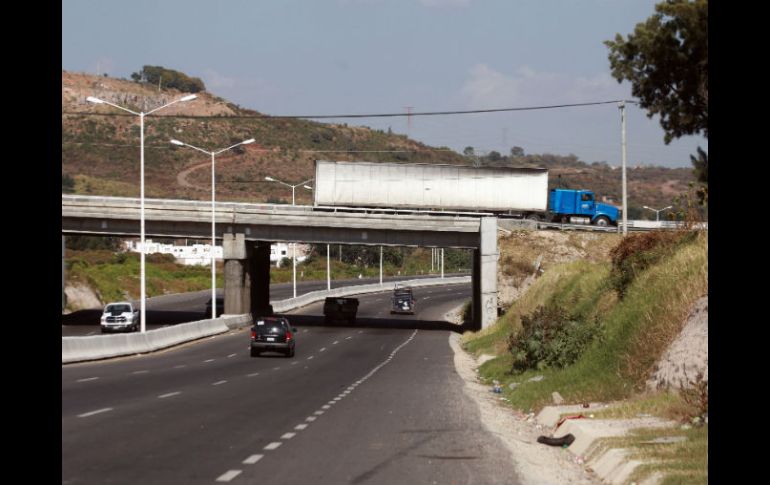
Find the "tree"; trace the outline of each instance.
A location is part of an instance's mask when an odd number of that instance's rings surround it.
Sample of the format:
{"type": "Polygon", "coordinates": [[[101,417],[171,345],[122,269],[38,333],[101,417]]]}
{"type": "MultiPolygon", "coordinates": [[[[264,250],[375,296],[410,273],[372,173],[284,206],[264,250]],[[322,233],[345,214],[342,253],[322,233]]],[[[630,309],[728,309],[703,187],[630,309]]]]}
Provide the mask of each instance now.
{"type": "Polygon", "coordinates": [[[525,156],[525,153],[523,148],[518,146],[515,146],[510,149],[510,153],[511,157],[521,157],[525,156]]]}
{"type": "Polygon", "coordinates": [[[625,40],[620,34],[616,34],[615,40],[603,42],[610,49],[609,58],[613,76],[620,82],[627,80],[631,82],[633,95],[640,99],[640,106],[648,111],[648,117],[658,114],[665,133],[665,143],[685,135],[702,134],[708,138],[708,0],[667,0],[655,6],[656,13],[645,21],[636,25],[634,32],[625,40]]]}
{"type": "Polygon", "coordinates": [[[696,192],[701,205],[706,205],[708,202],[708,154],[699,147],[698,148],[698,157],[691,155],[690,157],[696,177],[697,182],[701,184],[701,186],[696,192]]]}
{"type": "Polygon", "coordinates": [[[502,157],[500,153],[496,151],[493,150],[488,154],[487,159],[491,161],[498,161],[502,159],[502,157]]]}
{"type": "Polygon", "coordinates": [[[475,155],[474,148],[471,146],[467,146],[463,151],[463,155],[469,157],[471,157],[475,155]]]}
{"type": "Polygon", "coordinates": [[[198,78],[192,78],[181,72],[165,68],[161,66],[151,66],[145,65],[139,73],[132,73],[131,78],[138,83],[142,80],[153,85],[157,85],[162,82],[162,87],[177,89],[184,92],[196,93],[205,90],[205,86],[202,80],[198,78]]]}

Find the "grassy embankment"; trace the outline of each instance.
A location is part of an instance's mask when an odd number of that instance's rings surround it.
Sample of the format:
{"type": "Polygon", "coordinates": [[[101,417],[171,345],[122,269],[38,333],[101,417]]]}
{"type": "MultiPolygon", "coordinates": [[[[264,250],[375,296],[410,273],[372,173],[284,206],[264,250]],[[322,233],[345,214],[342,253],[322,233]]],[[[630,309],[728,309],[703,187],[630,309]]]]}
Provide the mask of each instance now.
{"type": "MultiPolygon", "coordinates": [[[[497,356],[480,367],[480,376],[488,382],[498,380],[503,388],[503,396],[514,408],[535,412],[551,402],[553,392],[558,391],[568,403],[628,400],[614,412],[616,417],[627,417],[647,413],[667,418],[682,419],[699,414],[698,404],[670,392],[644,392],[644,384],[657,360],[680,331],[694,302],[708,291],[707,234],[682,235],[680,239],[658,254],[659,258],[645,269],[635,270],[625,289],[624,296],[620,298],[611,263],[579,261],[550,267],[496,324],[482,331],[463,335],[464,349],[477,355],[486,354],[497,356]],[[599,337],[593,340],[574,363],[562,368],[550,367],[513,372],[514,355],[509,350],[509,338],[522,330],[522,317],[528,318],[538,307],[550,305],[568,309],[575,320],[586,322],[597,321],[601,329],[599,337]],[[527,381],[537,375],[545,377],[540,381],[527,381]],[[519,384],[512,390],[508,385],[514,382],[519,384]]],[[[639,456],[656,459],[658,463],[639,469],[638,475],[654,469],[666,473],[665,483],[700,483],[707,480],[707,426],[686,431],[677,429],[667,432],[688,437],[686,442],[652,445],[643,443],[652,435],[661,437],[663,432],[643,431],[615,441],[634,448],[639,456]]],[[[638,251],[643,260],[651,252],[638,251]]]]}

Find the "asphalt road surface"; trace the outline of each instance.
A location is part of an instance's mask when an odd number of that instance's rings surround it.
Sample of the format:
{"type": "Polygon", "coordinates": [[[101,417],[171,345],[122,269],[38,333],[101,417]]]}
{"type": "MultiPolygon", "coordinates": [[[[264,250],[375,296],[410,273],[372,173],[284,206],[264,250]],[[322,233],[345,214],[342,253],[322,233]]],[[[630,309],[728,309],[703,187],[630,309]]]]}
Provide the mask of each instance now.
{"type": "Polygon", "coordinates": [[[324,326],[320,302],[287,314],[298,332],[295,358],[286,358],[277,354],[251,358],[248,350],[249,330],[236,331],[149,355],[62,366],[62,484],[86,484],[255,483],[266,484],[513,484],[518,482],[503,443],[482,427],[476,405],[463,394],[461,378],[456,374],[448,336],[459,328],[442,320],[445,313],[470,298],[470,284],[416,289],[417,311],[415,316],[389,314],[390,293],[360,295],[359,319],[354,326],[324,326]]]}
{"type": "MultiPolygon", "coordinates": [[[[147,299],[147,322],[146,329],[151,330],[167,326],[210,318],[205,313],[206,303],[211,297],[211,289],[201,291],[160,296],[147,299]]],[[[62,316],[62,337],[100,335],[100,319],[103,309],[99,308],[79,310],[62,316]]],[[[275,301],[293,298],[293,288],[291,283],[271,284],[270,293],[270,300],[275,301]]],[[[297,282],[297,297],[310,292],[327,289],[326,281],[297,282]]],[[[331,280],[331,288],[375,283],[379,282],[379,278],[331,280]]],[[[435,276],[436,275],[421,276],[384,277],[383,281],[401,281],[435,276]]],[[[223,296],[223,291],[220,287],[217,291],[218,296],[223,296]]],[[[139,302],[134,300],[134,305],[139,309],[139,302]]]]}

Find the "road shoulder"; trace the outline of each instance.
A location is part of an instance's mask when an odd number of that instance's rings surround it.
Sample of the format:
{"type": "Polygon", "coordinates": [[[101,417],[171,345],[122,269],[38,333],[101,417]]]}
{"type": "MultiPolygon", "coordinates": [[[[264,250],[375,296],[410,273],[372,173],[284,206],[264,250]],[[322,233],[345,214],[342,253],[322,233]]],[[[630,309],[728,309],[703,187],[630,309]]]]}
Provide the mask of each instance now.
{"type": "Polygon", "coordinates": [[[482,422],[487,431],[500,438],[507,448],[522,485],[554,485],[558,484],[583,485],[597,485],[602,482],[574,461],[573,455],[563,448],[544,445],[537,442],[537,437],[544,432],[538,430],[533,418],[503,405],[498,394],[492,393],[490,387],[479,383],[477,376],[478,363],[476,359],[462,349],[459,343],[461,335],[457,333],[450,333],[449,343],[454,353],[455,369],[464,382],[463,390],[478,406],[482,422]]]}

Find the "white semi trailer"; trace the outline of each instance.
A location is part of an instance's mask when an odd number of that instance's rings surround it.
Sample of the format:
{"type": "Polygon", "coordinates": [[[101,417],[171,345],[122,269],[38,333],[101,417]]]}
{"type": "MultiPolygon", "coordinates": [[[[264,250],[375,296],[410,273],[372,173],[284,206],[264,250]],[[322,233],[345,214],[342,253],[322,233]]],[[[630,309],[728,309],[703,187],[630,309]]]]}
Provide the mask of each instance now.
{"type": "Polygon", "coordinates": [[[317,160],[315,170],[314,207],[356,207],[428,209],[454,211],[491,212],[519,217],[543,217],[547,210],[548,200],[548,170],[544,168],[479,168],[455,165],[382,163],[352,161],[333,161],[317,160]]]}

